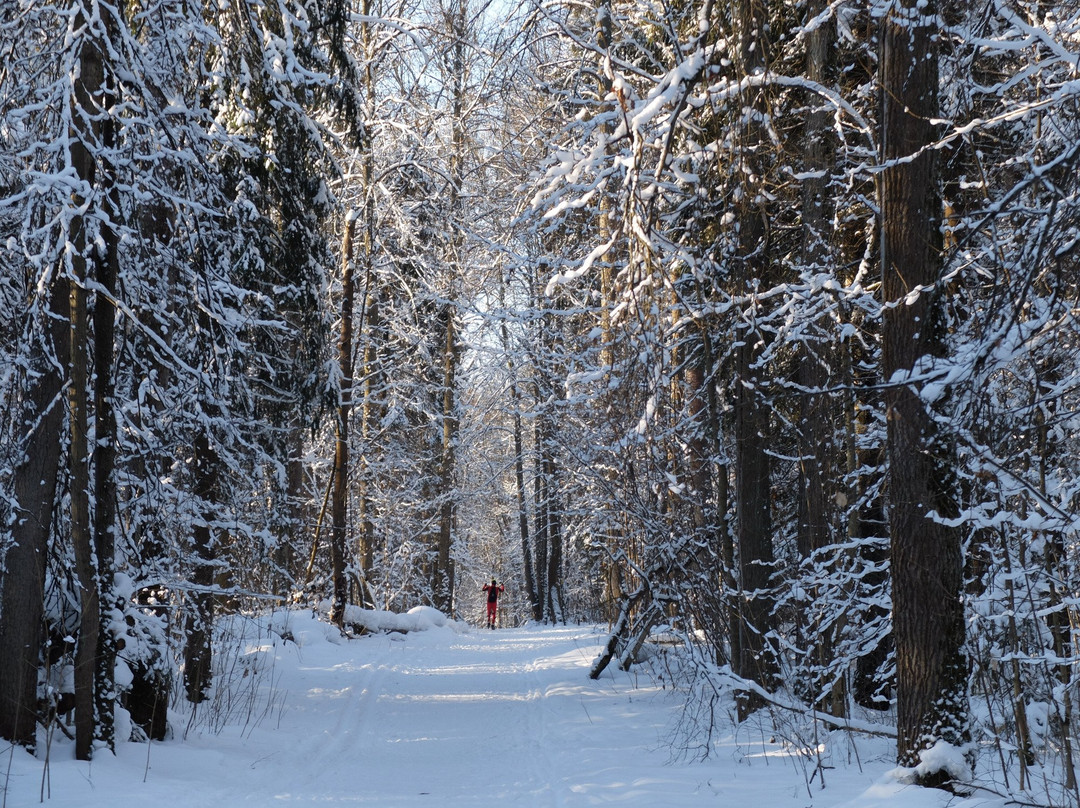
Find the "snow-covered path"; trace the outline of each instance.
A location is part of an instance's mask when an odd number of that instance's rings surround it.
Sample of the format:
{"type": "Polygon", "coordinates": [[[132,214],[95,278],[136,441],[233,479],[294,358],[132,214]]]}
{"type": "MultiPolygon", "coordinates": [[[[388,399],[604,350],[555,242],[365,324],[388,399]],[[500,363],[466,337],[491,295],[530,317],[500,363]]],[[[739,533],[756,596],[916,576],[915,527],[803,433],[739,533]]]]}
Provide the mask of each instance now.
{"type": "Polygon", "coordinates": [[[699,784],[688,782],[685,771],[668,767],[663,734],[669,728],[655,723],[666,699],[608,678],[592,683],[585,674],[602,638],[592,628],[518,629],[456,635],[444,630],[369,638],[333,647],[328,661],[307,660],[298,669],[298,692],[292,692],[278,731],[253,735],[245,747],[252,764],[228,804],[310,803],[333,802],[377,806],[478,806],[494,800],[510,806],[588,805],[613,800],[633,805],[704,805],[699,784]],[[282,750],[280,733],[297,734],[296,745],[282,750]],[[635,708],[635,699],[648,708],[643,713],[635,708]]]}
{"type": "MultiPolygon", "coordinates": [[[[97,806],[154,805],[164,808],[230,808],[234,806],[350,805],[395,808],[502,805],[507,806],[751,806],[755,808],[886,805],[892,808],[941,804],[935,796],[929,802],[900,800],[890,787],[874,796],[871,771],[832,773],[830,789],[808,788],[801,768],[772,745],[735,738],[708,763],[671,763],[672,720],[679,706],[654,684],[617,671],[591,682],[586,674],[604,636],[591,627],[547,627],[457,632],[449,628],[341,641],[330,627],[297,613],[290,624],[297,642],[252,641],[233,669],[257,671],[235,687],[233,721],[218,733],[198,726],[161,745],[123,744],[115,757],[103,752],[90,764],[73,761],[69,742],[54,743],[48,774],[52,807],[93,808],[97,806]]],[[[38,803],[44,767],[42,761],[16,751],[9,770],[6,806],[22,808],[38,803]]],[[[174,716],[178,736],[184,733],[184,716],[174,716]]]]}

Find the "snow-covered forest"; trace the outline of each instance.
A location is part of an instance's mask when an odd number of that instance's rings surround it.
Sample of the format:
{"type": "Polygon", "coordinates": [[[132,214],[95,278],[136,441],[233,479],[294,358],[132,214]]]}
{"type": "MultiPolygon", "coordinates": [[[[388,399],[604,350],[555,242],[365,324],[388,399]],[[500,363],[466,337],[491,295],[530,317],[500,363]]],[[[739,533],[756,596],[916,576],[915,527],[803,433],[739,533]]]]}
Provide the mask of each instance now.
{"type": "Polygon", "coordinates": [[[706,755],[729,721],[798,721],[894,739],[896,758],[918,784],[962,791],[976,780],[1029,805],[1080,806],[1076,755],[1080,625],[1080,3],[1030,0],[258,0],[8,0],[0,5],[0,457],[0,737],[41,756],[53,728],[70,721],[78,759],[171,736],[166,709],[194,709],[226,693],[220,629],[236,616],[290,605],[318,610],[347,637],[372,629],[355,616],[425,606],[479,626],[483,583],[505,582],[501,624],[604,624],[611,636],[587,675],[644,664],[662,636],[691,746],[706,755]]]}

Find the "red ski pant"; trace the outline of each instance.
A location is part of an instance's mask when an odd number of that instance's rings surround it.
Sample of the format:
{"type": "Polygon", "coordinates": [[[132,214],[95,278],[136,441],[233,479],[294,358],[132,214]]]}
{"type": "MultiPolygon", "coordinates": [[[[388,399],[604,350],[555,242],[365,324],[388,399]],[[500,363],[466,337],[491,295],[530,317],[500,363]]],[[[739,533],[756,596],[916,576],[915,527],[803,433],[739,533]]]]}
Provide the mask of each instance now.
{"type": "Polygon", "coordinates": [[[497,610],[497,602],[492,601],[487,603],[487,615],[488,623],[492,624],[496,622],[497,610]]]}

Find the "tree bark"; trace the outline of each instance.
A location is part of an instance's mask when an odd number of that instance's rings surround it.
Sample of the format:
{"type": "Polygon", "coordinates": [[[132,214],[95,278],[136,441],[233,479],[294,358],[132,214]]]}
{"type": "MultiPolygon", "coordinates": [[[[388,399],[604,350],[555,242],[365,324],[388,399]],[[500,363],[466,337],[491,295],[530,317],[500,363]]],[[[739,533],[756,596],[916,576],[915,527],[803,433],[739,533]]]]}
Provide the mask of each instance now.
{"type": "MultiPolygon", "coordinates": [[[[114,703],[116,698],[115,673],[117,638],[112,628],[111,616],[114,609],[123,609],[124,605],[117,596],[114,585],[116,500],[115,484],[116,422],[113,406],[114,386],[113,372],[114,354],[115,308],[112,301],[99,293],[96,297],[94,309],[95,373],[94,411],[95,415],[94,480],[94,544],[97,561],[97,575],[101,613],[95,680],[95,691],[97,722],[96,737],[115,753],[114,703]]],[[[114,295],[117,272],[117,245],[115,233],[108,227],[104,239],[107,253],[97,267],[97,283],[110,296],[114,295]]],[[[111,218],[119,209],[112,198],[107,209],[111,218]]]]}
{"type": "Polygon", "coordinates": [[[377,538],[371,510],[367,456],[374,425],[378,425],[385,409],[377,392],[382,376],[379,353],[379,338],[381,319],[378,290],[373,286],[372,262],[375,238],[375,163],[372,128],[376,117],[376,86],[374,78],[375,40],[370,21],[372,0],[362,0],[361,13],[365,20],[360,23],[360,37],[364,60],[363,85],[365,96],[365,124],[362,143],[362,179],[364,202],[362,258],[365,277],[361,337],[366,333],[363,356],[363,402],[361,414],[362,449],[357,484],[360,568],[365,580],[369,581],[374,565],[377,538]]]}
{"type": "MultiPolygon", "coordinates": [[[[90,760],[98,722],[96,688],[101,615],[99,561],[91,528],[90,499],[90,459],[88,367],[89,336],[86,287],[92,267],[98,275],[109,257],[100,254],[95,244],[95,234],[104,241],[110,241],[108,232],[90,233],[87,213],[73,218],[70,237],[69,332],[69,384],[67,392],[69,417],[70,529],[80,593],[80,621],[76,647],[74,678],[76,745],[76,759],[90,760]]],[[[74,85],[72,141],[70,148],[71,163],[87,195],[76,197],[76,204],[92,211],[101,209],[97,151],[104,146],[101,114],[108,106],[103,45],[95,36],[96,25],[84,20],[86,27],[79,54],[79,76],[74,85]]],[[[99,222],[104,231],[108,225],[99,222]]]]}
{"type": "MultiPolygon", "coordinates": [[[[514,422],[515,473],[515,485],[518,515],[517,522],[522,551],[523,569],[526,591],[533,619],[538,621],[542,619],[542,613],[532,561],[532,547],[529,534],[527,499],[527,493],[524,475],[523,438],[521,416],[515,405],[514,422]]],[[[517,395],[514,387],[514,399],[516,403],[517,395]]]]}
{"type": "MultiPolygon", "coordinates": [[[[534,418],[534,426],[533,430],[536,453],[534,464],[533,491],[534,511],[533,544],[537,592],[539,596],[538,604],[539,620],[546,619],[545,608],[547,600],[549,566],[548,561],[548,532],[547,483],[544,477],[543,449],[544,431],[541,422],[544,416],[543,412],[538,412],[534,418]]],[[[534,380],[536,405],[542,408],[543,400],[539,381],[534,380]]]]}
{"type": "Polygon", "coordinates": [[[449,212],[451,219],[451,231],[448,245],[449,298],[445,304],[442,322],[444,329],[442,359],[442,437],[439,455],[439,526],[433,582],[433,592],[436,607],[448,614],[453,611],[454,571],[452,552],[457,530],[457,502],[456,479],[459,424],[457,394],[457,377],[461,353],[457,306],[457,289],[464,265],[463,256],[465,245],[461,228],[464,211],[461,200],[464,183],[464,167],[466,156],[466,123],[465,118],[467,83],[466,53],[468,30],[468,0],[457,0],[448,10],[447,33],[451,39],[449,68],[451,115],[451,152],[449,170],[449,212]]]}
{"type": "Polygon", "coordinates": [[[342,285],[341,328],[338,347],[339,387],[335,440],[334,473],[331,513],[332,517],[331,538],[332,592],[329,616],[331,621],[340,627],[344,627],[344,614],[347,601],[347,583],[345,574],[346,558],[349,474],[349,431],[353,382],[352,373],[354,286],[353,242],[356,218],[350,214],[346,221],[342,247],[342,285]]]}
{"type": "Polygon", "coordinates": [[[214,600],[212,589],[214,582],[216,549],[212,529],[218,496],[218,473],[220,460],[212,444],[206,427],[200,426],[200,432],[195,439],[193,456],[194,492],[202,507],[201,518],[193,528],[194,555],[191,582],[193,586],[185,627],[184,668],[184,683],[187,700],[196,705],[206,699],[212,680],[212,636],[214,613],[214,600]]]}
{"type": "MultiPolygon", "coordinates": [[[[541,601],[536,588],[528,521],[527,492],[524,473],[523,429],[520,408],[520,398],[518,391],[514,363],[511,357],[508,327],[503,323],[500,329],[503,350],[507,357],[507,367],[510,376],[509,387],[513,417],[514,466],[518,532],[522,550],[523,570],[526,594],[534,620],[542,620],[541,601]]],[[[505,282],[500,288],[501,301],[505,305],[505,282]]]]}
{"type": "MultiPolygon", "coordinates": [[[[741,619],[739,623],[739,656],[734,660],[738,675],[770,689],[776,686],[777,663],[766,640],[771,623],[774,600],[770,592],[774,557],[772,541],[770,466],[766,443],[769,432],[769,410],[762,399],[761,382],[753,368],[758,353],[753,344],[757,334],[746,331],[740,335],[741,344],[737,349],[737,391],[735,399],[735,487],[741,599],[741,619]]],[[[739,698],[739,716],[742,721],[761,704],[757,698],[748,694],[739,698]]]]}
{"type": "Polygon", "coordinates": [[[442,391],[442,434],[439,463],[439,529],[437,539],[435,573],[433,581],[433,591],[436,607],[448,614],[452,614],[453,602],[453,563],[451,554],[456,527],[456,499],[455,482],[458,423],[456,397],[456,377],[460,354],[454,305],[448,303],[445,314],[445,342],[443,348],[442,391]]]}
{"type": "Polygon", "coordinates": [[[545,418],[545,444],[542,451],[542,463],[545,482],[545,507],[547,512],[548,554],[547,589],[545,595],[545,612],[548,620],[553,624],[564,622],[564,613],[562,599],[562,552],[563,548],[561,511],[559,507],[557,462],[555,454],[554,426],[550,418],[545,418]]]}
{"type": "MultiPolygon", "coordinates": [[[[172,689],[171,664],[166,663],[168,649],[164,640],[160,644],[146,649],[145,653],[128,657],[133,677],[125,703],[133,722],[144,730],[152,740],[164,740],[167,733],[167,706],[170,702],[172,689]]],[[[129,540],[138,550],[138,556],[127,560],[137,565],[135,579],[140,583],[135,597],[141,608],[152,614],[164,624],[168,610],[162,604],[166,597],[159,587],[161,582],[157,569],[167,559],[163,536],[144,518],[134,525],[134,533],[129,540]]],[[[173,461],[163,448],[135,453],[126,462],[124,476],[128,479],[125,507],[135,506],[138,501],[147,499],[149,491],[147,482],[173,461]]],[[[160,198],[140,206],[137,212],[139,227],[149,240],[151,250],[171,244],[175,225],[175,212],[160,198]]],[[[140,328],[165,345],[172,345],[173,334],[162,323],[175,312],[175,299],[165,291],[178,284],[178,269],[175,262],[168,262],[158,280],[160,296],[166,300],[166,317],[144,310],[139,314],[140,328]]],[[[146,342],[134,340],[135,361],[148,370],[147,375],[155,380],[154,389],[167,390],[174,374],[170,364],[146,342]]],[[[153,413],[151,420],[162,411],[162,403],[158,395],[145,396],[145,406],[128,414],[138,432],[144,424],[144,412],[153,413]]],[[[127,393],[131,400],[139,400],[143,376],[131,379],[132,388],[127,393]]],[[[158,513],[158,518],[164,520],[168,516],[158,513]]]]}
{"type": "MultiPolygon", "coordinates": [[[[90,760],[94,732],[94,683],[100,621],[96,561],[90,532],[87,367],[86,265],[85,251],[91,248],[85,234],[86,222],[81,219],[74,224],[72,239],[75,254],[71,256],[72,278],[69,287],[69,369],[68,404],[69,416],[70,532],[80,593],[80,620],[76,646],[74,678],[76,746],[75,755],[78,760],[90,760]]],[[[81,175],[87,164],[83,159],[74,160],[81,175]]],[[[86,62],[84,58],[82,76],[86,76],[86,62]]],[[[91,178],[93,173],[92,157],[89,161],[91,178]]]]}
{"type": "MultiPolygon", "coordinates": [[[[94,268],[100,292],[96,293],[93,313],[95,374],[94,383],[95,444],[92,454],[94,469],[94,546],[97,559],[97,583],[101,610],[95,678],[96,737],[115,753],[115,720],[117,635],[112,629],[113,609],[123,610],[125,606],[117,596],[115,588],[115,540],[116,504],[115,476],[117,428],[113,402],[115,389],[114,376],[116,310],[113,302],[119,271],[119,246],[114,224],[121,214],[115,167],[110,161],[110,152],[116,146],[116,125],[110,117],[102,122],[102,142],[106,156],[102,166],[103,194],[102,252],[94,268]]],[[[109,81],[102,108],[110,109],[117,99],[116,87],[109,81]]],[[[111,40],[113,34],[114,18],[109,14],[106,22],[111,40]]]]}
{"type": "Polygon", "coordinates": [[[13,471],[13,521],[4,561],[0,568],[0,736],[34,750],[36,738],[36,695],[42,635],[45,572],[61,457],[61,439],[65,416],[61,394],[68,361],[68,281],[54,274],[48,287],[47,308],[42,312],[40,324],[28,323],[27,332],[38,336],[31,337],[26,387],[21,402],[20,425],[25,436],[18,465],[13,471]]]}
{"type": "MultiPolygon", "coordinates": [[[[836,353],[824,337],[816,339],[809,338],[799,346],[797,376],[800,387],[797,429],[800,498],[798,512],[797,543],[801,555],[806,558],[830,544],[830,526],[835,514],[826,491],[841,492],[841,482],[837,470],[844,466],[840,454],[844,443],[835,439],[830,417],[833,399],[827,390],[836,353]]],[[[835,160],[831,110],[822,107],[824,99],[814,96],[808,100],[812,108],[807,117],[803,146],[804,171],[807,175],[802,184],[802,226],[804,271],[809,274],[834,273],[830,235],[835,207],[829,187],[835,160]]],[[[828,86],[832,77],[832,55],[835,50],[835,27],[820,24],[807,34],[806,76],[812,81],[828,86]]],[[[841,627],[835,624],[825,629],[812,625],[812,639],[819,669],[827,671],[832,668],[834,640],[841,627]]],[[[818,703],[819,708],[838,716],[846,715],[845,679],[841,678],[832,683],[829,694],[818,703]]],[[[812,0],[807,9],[807,18],[814,18],[825,9],[825,0],[812,0]]],[[[815,696],[825,683],[814,678],[809,685],[815,696]]],[[[828,322],[811,323],[811,333],[828,328],[828,322]]]]}
{"type": "MultiPolygon", "coordinates": [[[[828,397],[824,389],[828,383],[827,356],[820,355],[828,349],[824,339],[801,345],[797,372],[801,390],[798,431],[801,502],[798,536],[799,549],[804,557],[825,546],[828,541],[829,515],[825,492],[831,456],[828,397]]],[[[830,272],[831,249],[828,238],[834,206],[828,187],[834,156],[830,141],[832,117],[827,109],[814,108],[807,116],[803,150],[805,170],[809,176],[802,182],[802,213],[803,261],[809,273],[830,272]]],[[[832,25],[820,25],[807,34],[806,77],[818,83],[828,83],[835,35],[832,25]]],[[[824,0],[814,0],[808,7],[807,16],[813,18],[823,11],[824,0]]],[[[809,99],[812,107],[820,107],[823,101],[816,97],[809,99]]]]}
{"type": "MultiPolygon", "coordinates": [[[[764,396],[764,380],[758,365],[764,336],[756,327],[756,302],[752,300],[754,286],[769,274],[767,212],[759,198],[761,180],[767,171],[761,151],[766,140],[756,114],[746,114],[744,130],[740,134],[744,202],[739,214],[739,258],[737,269],[738,294],[748,298],[737,332],[738,345],[735,350],[735,488],[739,566],[742,611],[739,623],[739,654],[734,660],[738,674],[771,690],[776,685],[777,663],[765,638],[771,626],[773,599],[769,591],[773,560],[771,509],[770,464],[767,448],[771,413],[764,396]]],[[[766,68],[768,47],[766,36],[768,16],[765,0],[740,0],[738,6],[740,71],[749,77],[766,68]]],[[[760,705],[760,701],[748,693],[739,699],[738,712],[741,720],[760,705]]],[[[747,109],[764,112],[768,102],[757,90],[742,106],[747,109]]]]}
{"type": "MultiPolygon", "coordinates": [[[[909,767],[919,762],[919,753],[941,740],[959,746],[968,740],[967,665],[962,600],[962,552],[959,532],[931,516],[954,517],[952,450],[919,394],[918,364],[942,351],[935,304],[941,272],[940,213],[936,150],[927,147],[935,140],[934,121],[938,116],[938,29],[935,2],[903,0],[881,21],[881,113],[883,166],[879,186],[882,242],[883,306],[882,362],[887,423],[888,493],[898,696],[898,761],[909,767]]],[[[924,784],[940,785],[949,778],[944,771],[923,775],[924,784]]]]}

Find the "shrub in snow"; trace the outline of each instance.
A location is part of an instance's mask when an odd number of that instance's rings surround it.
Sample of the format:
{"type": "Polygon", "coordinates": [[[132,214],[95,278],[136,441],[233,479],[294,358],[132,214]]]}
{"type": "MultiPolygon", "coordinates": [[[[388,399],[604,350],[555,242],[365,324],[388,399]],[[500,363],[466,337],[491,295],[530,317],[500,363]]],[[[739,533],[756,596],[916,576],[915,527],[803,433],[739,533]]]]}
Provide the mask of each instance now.
{"type": "Polygon", "coordinates": [[[965,749],[939,739],[932,748],[924,750],[920,753],[920,763],[912,768],[896,768],[891,775],[901,783],[910,784],[918,782],[925,782],[934,776],[943,772],[953,781],[962,783],[971,781],[973,774],[965,749]]]}

